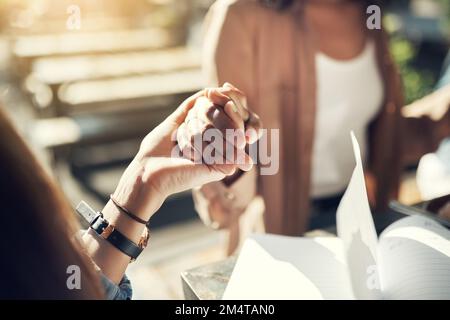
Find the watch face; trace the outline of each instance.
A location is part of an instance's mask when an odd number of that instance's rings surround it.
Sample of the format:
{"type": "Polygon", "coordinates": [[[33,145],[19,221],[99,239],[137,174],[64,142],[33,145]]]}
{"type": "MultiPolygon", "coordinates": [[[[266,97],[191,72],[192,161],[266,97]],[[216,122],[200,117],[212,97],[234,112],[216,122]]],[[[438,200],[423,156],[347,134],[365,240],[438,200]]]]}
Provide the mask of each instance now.
{"type": "Polygon", "coordinates": [[[89,206],[86,202],[82,201],[81,201],[76,208],[76,210],[90,225],[94,222],[96,218],[99,214],[89,206]]]}

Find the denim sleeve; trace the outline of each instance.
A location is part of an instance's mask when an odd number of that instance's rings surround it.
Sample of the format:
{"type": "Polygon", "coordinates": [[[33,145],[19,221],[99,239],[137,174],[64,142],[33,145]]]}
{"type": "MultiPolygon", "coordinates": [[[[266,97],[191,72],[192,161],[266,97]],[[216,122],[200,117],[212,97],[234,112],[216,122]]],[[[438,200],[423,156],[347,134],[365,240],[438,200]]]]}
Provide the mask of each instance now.
{"type": "MultiPolygon", "coordinates": [[[[105,295],[106,300],[130,300],[132,297],[132,289],[131,282],[125,274],[122,279],[118,285],[113,282],[108,278],[100,271],[98,271],[100,278],[101,283],[104,289],[105,295]]],[[[80,230],[77,234],[80,238],[88,231],[86,230],[80,230]]]]}
{"type": "Polygon", "coordinates": [[[132,289],[131,284],[129,280],[125,274],[121,281],[118,285],[113,282],[102,273],[100,271],[101,282],[104,288],[105,292],[105,298],[108,300],[130,300],[132,297],[132,289]]]}

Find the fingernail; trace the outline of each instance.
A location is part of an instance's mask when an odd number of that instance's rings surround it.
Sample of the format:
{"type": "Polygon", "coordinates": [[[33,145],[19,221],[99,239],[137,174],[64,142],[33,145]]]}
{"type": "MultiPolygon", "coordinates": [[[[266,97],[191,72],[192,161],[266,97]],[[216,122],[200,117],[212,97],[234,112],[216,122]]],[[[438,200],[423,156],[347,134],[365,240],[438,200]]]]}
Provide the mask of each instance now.
{"type": "Polygon", "coordinates": [[[257,133],[252,129],[248,129],[246,132],[246,137],[248,142],[251,143],[255,142],[257,139],[257,133]]]}
{"type": "Polygon", "coordinates": [[[247,138],[246,140],[245,134],[242,129],[238,131],[237,140],[237,145],[236,147],[240,149],[244,149],[247,143],[247,138]]]}
{"type": "Polygon", "coordinates": [[[238,113],[238,109],[235,103],[233,101],[232,106],[232,108],[233,112],[238,113]]]}
{"type": "Polygon", "coordinates": [[[246,172],[251,170],[253,166],[253,163],[246,163],[241,165],[240,164],[240,169],[244,171],[246,171],[246,172]]]}

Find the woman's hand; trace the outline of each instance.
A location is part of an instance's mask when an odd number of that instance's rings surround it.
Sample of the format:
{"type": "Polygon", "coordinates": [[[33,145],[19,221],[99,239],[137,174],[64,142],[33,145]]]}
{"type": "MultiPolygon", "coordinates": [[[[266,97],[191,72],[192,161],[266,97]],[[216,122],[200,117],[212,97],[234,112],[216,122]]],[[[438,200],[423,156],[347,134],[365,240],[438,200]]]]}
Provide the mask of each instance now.
{"type": "MultiPolygon", "coordinates": [[[[231,98],[228,94],[241,103],[245,102],[243,95],[235,88],[226,86],[221,88],[203,90],[187,99],[181,104],[179,108],[144,138],[137,154],[123,174],[114,193],[115,200],[121,205],[140,218],[146,221],[157,211],[168,195],[185,190],[214,181],[218,181],[229,175],[233,174],[238,167],[243,167],[233,163],[222,163],[206,164],[201,161],[195,162],[189,157],[183,156],[188,144],[184,143],[181,147],[177,142],[177,137],[182,137],[183,128],[189,127],[185,120],[189,113],[195,120],[198,116],[205,115],[206,106],[214,105],[213,119],[223,119],[225,129],[229,123],[227,116],[223,112],[229,109],[231,98]]],[[[96,236],[94,231],[90,230],[82,237],[87,251],[97,265],[107,277],[115,283],[119,283],[130,261],[128,256],[115,248],[107,242],[96,236]]],[[[118,230],[133,242],[138,243],[145,228],[143,224],[138,223],[122,213],[110,200],[102,210],[106,219],[118,230]]],[[[253,141],[257,139],[259,133],[255,132],[239,145],[241,149],[246,145],[245,141],[253,141]]],[[[241,113],[234,115],[235,122],[244,128],[241,113]]],[[[249,123],[255,123],[255,117],[248,113],[249,123]]],[[[252,167],[250,163],[245,169],[252,167]]]]}
{"type": "MultiPolygon", "coordinates": [[[[211,124],[217,128],[244,128],[243,116],[250,119],[248,128],[253,128],[252,132],[247,135],[245,142],[253,142],[257,140],[259,133],[260,123],[257,117],[247,111],[245,97],[241,92],[230,85],[226,85],[221,88],[205,89],[184,101],[176,111],[144,138],[139,151],[122,176],[114,194],[115,199],[130,211],[144,220],[148,220],[156,212],[167,197],[172,194],[214,181],[218,181],[229,175],[233,174],[237,168],[249,170],[252,166],[251,158],[246,157],[246,164],[224,163],[215,163],[211,165],[192,161],[193,159],[175,155],[184,155],[188,146],[189,136],[185,136],[187,127],[192,132],[197,132],[192,127],[194,121],[187,122],[187,116],[197,120],[202,115],[202,123],[211,124]],[[237,112],[233,111],[232,99],[241,104],[237,112]],[[211,115],[207,112],[210,106],[214,106],[214,110],[211,115]],[[208,123],[208,114],[212,116],[212,121],[208,123]],[[216,122],[224,121],[221,125],[216,122]],[[232,117],[233,121],[228,120],[232,117]]],[[[244,147],[246,143],[241,142],[240,149],[244,147]]]]}
{"type": "Polygon", "coordinates": [[[185,121],[181,124],[177,134],[177,140],[184,157],[197,162],[205,163],[215,169],[220,170],[219,164],[223,163],[232,164],[244,171],[250,170],[253,165],[253,160],[245,151],[246,146],[257,141],[261,135],[261,122],[258,116],[248,109],[245,95],[229,83],[225,83],[223,87],[216,89],[205,89],[205,97],[200,97],[189,111],[185,121]]]}

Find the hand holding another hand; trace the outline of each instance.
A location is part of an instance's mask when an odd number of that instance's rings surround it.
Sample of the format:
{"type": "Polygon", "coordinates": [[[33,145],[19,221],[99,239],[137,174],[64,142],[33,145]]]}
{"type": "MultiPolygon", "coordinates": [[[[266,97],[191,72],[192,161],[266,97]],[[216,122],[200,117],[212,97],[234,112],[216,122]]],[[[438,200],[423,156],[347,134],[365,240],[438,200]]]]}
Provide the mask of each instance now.
{"type": "Polygon", "coordinates": [[[165,120],[144,138],[137,154],[122,176],[114,194],[116,201],[141,218],[147,220],[157,211],[163,202],[169,195],[211,182],[221,180],[227,176],[231,175],[238,169],[247,171],[253,167],[253,161],[244,151],[247,144],[256,142],[260,136],[261,123],[258,117],[248,110],[244,93],[226,83],[222,88],[205,89],[187,99],[165,120]],[[218,145],[219,141],[205,141],[204,136],[210,128],[216,137],[218,133],[222,133],[220,144],[224,147],[218,152],[214,151],[213,162],[205,161],[204,152],[205,148],[212,143],[218,145]],[[233,138],[229,138],[226,134],[226,129],[233,129],[233,138]],[[200,142],[201,148],[194,143],[196,137],[200,142]]]}
{"type": "Polygon", "coordinates": [[[195,104],[188,114],[184,122],[180,126],[177,132],[177,141],[183,156],[197,163],[204,163],[216,170],[221,170],[221,164],[234,164],[236,168],[246,171],[252,169],[253,161],[245,151],[246,146],[257,141],[260,135],[261,124],[259,118],[247,108],[245,95],[240,91],[231,85],[226,83],[223,87],[216,89],[205,89],[205,96],[198,98],[195,104]]]}

